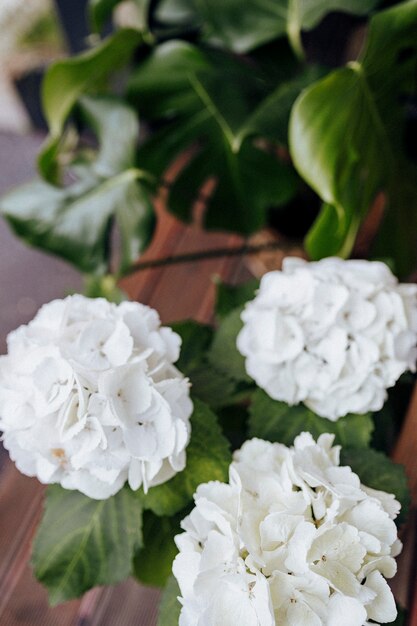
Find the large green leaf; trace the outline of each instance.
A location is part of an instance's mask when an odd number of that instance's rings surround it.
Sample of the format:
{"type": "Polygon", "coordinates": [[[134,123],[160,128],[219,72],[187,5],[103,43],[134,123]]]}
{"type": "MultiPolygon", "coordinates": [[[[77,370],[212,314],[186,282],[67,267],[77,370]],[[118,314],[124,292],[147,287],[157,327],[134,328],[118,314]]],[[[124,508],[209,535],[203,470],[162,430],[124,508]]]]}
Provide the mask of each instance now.
{"type": "Polygon", "coordinates": [[[145,509],[150,509],[156,514],[162,516],[175,514],[189,504],[199,484],[205,482],[213,480],[226,481],[228,474],[228,470],[231,460],[228,442],[223,436],[215,416],[208,407],[198,400],[194,399],[194,411],[191,418],[192,432],[191,439],[187,449],[187,459],[186,468],[164,484],[151,488],[147,494],[140,496],[145,509]]]}
{"type": "Polygon", "coordinates": [[[310,432],[316,438],[323,433],[335,433],[335,443],[345,446],[365,448],[369,445],[374,423],[370,415],[348,415],[334,422],[324,418],[320,417],[303,405],[290,406],[286,403],[273,400],[263,391],[258,389],[253,395],[250,408],[249,431],[250,436],[261,438],[282,443],[286,445],[291,445],[297,435],[304,431],[310,432]]]}
{"type": "Polygon", "coordinates": [[[26,242],[63,257],[85,272],[103,273],[108,264],[109,229],[113,218],[117,223],[120,236],[120,271],[127,269],[149,242],[153,232],[155,219],[149,193],[143,182],[143,173],[133,167],[138,124],[135,114],[128,106],[113,99],[101,98],[83,98],[81,107],[85,118],[100,139],[100,148],[94,160],[75,167],[72,176],[76,181],[66,187],[59,188],[41,180],[36,180],[13,191],[0,201],[0,210],[15,230],[26,242]]]}
{"type": "Polygon", "coordinates": [[[410,496],[406,474],[403,466],[392,462],[384,453],[376,451],[372,449],[362,450],[355,448],[343,448],[341,455],[341,463],[350,466],[354,472],[358,474],[363,484],[372,488],[394,494],[401,505],[401,512],[396,521],[399,525],[405,521],[410,503],[410,496]]]}
{"type": "Polygon", "coordinates": [[[318,24],[327,13],[336,10],[359,14],[364,14],[368,12],[376,5],[378,0],[295,0],[247,0],[243,3],[239,0],[192,0],[197,13],[204,21],[205,37],[212,41],[219,42],[226,47],[238,53],[244,53],[264,43],[287,34],[295,49],[300,50],[300,30],[309,30],[318,24]]]}
{"type": "Polygon", "coordinates": [[[173,575],[169,579],[163,594],[158,617],[158,626],[178,626],[179,618],[181,609],[181,605],[177,599],[180,594],[178,584],[173,575]]]}
{"type": "Polygon", "coordinates": [[[178,551],[174,541],[174,537],[181,532],[180,522],[186,513],[181,513],[173,517],[161,517],[157,516],[150,511],[145,511],[143,518],[143,547],[135,554],[134,561],[134,575],[141,582],[145,584],[160,587],[165,586],[172,570],[172,563],[178,551]]]}
{"type": "Polygon", "coordinates": [[[130,82],[129,95],[144,118],[164,123],[163,128],[140,148],[138,158],[141,166],[160,176],[179,155],[187,152],[189,159],[170,188],[168,202],[170,210],[183,220],[190,221],[193,216],[192,209],[205,182],[214,181],[214,188],[207,200],[207,211],[203,217],[206,228],[231,230],[249,234],[263,225],[267,208],[284,204],[297,192],[299,182],[292,167],[278,158],[276,150],[268,146],[285,142],[289,114],[292,102],[302,86],[312,81],[312,73],[295,76],[293,85],[279,89],[275,99],[268,99],[275,88],[256,67],[221,51],[199,49],[192,45],[181,41],[172,41],[158,47],[136,70],[130,82]],[[268,141],[260,142],[255,138],[262,138],[268,141]],[[273,108],[276,112],[274,124],[273,108]]]}
{"type": "Polygon", "coordinates": [[[39,156],[39,167],[43,176],[51,182],[57,182],[59,178],[59,169],[58,164],[59,146],[65,122],[74,105],[82,94],[96,90],[117,69],[127,63],[135,49],[142,41],[141,35],[133,29],[121,29],[94,48],[75,57],[60,60],[51,65],[46,73],[42,87],[42,101],[44,113],[49,126],[50,135],[39,156]]]}
{"type": "Polygon", "coordinates": [[[389,206],[382,231],[381,242],[375,252],[395,259],[397,272],[404,275],[414,266],[416,255],[414,233],[417,227],[417,168],[407,161],[403,149],[405,117],[404,97],[415,92],[415,66],[417,58],[417,1],[411,0],[375,15],[371,20],[367,46],[360,60],[336,71],[305,90],[294,104],[290,125],[290,145],[294,163],[300,173],[326,203],[306,242],[309,253],[314,259],[333,254],[348,256],[352,249],[359,226],[377,193],[382,190],[387,194],[389,206]]]}
{"type": "Polygon", "coordinates": [[[32,559],[36,577],[48,588],[50,603],[56,604],[81,595],[94,586],[114,584],[128,577],[131,572],[134,551],[142,544],[142,514],[140,500],[126,487],[114,496],[105,500],[93,500],[76,491],[68,491],[56,485],[48,487],[44,516],[35,538],[32,559]]]}

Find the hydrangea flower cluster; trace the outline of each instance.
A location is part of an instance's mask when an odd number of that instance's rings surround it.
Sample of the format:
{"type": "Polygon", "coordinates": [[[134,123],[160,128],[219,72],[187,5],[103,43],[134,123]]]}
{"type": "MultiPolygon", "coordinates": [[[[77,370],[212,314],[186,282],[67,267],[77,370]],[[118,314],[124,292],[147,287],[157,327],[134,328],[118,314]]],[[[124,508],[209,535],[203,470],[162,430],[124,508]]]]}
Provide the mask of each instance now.
{"type": "Polygon", "coordinates": [[[269,272],[262,278],[259,291],[254,300],[248,303],[242,314],[244,325],[237,339],[238,350],[245,356],[247,373],[274,399],[283,401],[291,405],[303,402],[319,415],[334,420],[349,413],[361,413],[380,410],[387,396],[386,389],[394,385],[403,372],[415,369],[417,333],[417,285],[399,283],[384,263],[330,258],[312,263],[296,258],[286,258],[281,271],[269,272]]]}
{"type": "Polygon", "coordinates": [[[161,327],[158,312],[142,304],[130,302],[115,305],[103,299],[91,299],[75,294],[63,300],[56,300],[42,307],[32,322],[19,328],[8,336],[8,355],[0,358],[0,428],[4,433],[4,444],[19,469],[25,474],[38,477],[42,483],[61,483],[66,489],[77,489],[91,498],[104,499],[116,493],[128,479],[131,489],[148,488],[166,481],[185,466],[186,450],[190,435],[190,416],[193,408],[189,395],[189,383],[173,364],[179,357],[181,338],[169,328],[161,327]]]}
{"type": "Polygon", "coordinates": [[[394,520],[400,507],[394,496],[365,487],[350,468],[339,465],[340,446],[333,446],[333,435],[322,434],[316,443],[310,433],[303,433],[295,439],[293,448],[256,439],[250,440],[236,453],[231,467],[229,484],[213,482],[200,485],[195,495],[195,508],[181,523],[185,532],[175,538],[179,551],[172,570],[179,583],[182,607],[179,625],[184,626],[291,626],[362,626],[370,620],[385,623],[396,619],[396,606],[386,579],[393,576],[396,570],[395,557],[401,549],[394,520]]]}

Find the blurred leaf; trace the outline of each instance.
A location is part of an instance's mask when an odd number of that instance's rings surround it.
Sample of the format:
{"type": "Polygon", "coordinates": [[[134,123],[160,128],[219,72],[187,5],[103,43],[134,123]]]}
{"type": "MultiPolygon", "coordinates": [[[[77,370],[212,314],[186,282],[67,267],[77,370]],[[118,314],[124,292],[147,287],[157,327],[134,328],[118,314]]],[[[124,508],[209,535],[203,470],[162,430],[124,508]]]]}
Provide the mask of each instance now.
{"type": "Polygon", "coordinates": [[[162,600],[160,605],[158,619],[158,626],[178,626],[181,609],[181,605],[177,599],[180,595],[180,591],[176,580],[173,575],[168,580],[167,584],[162,596],[162,600]]]}
{"type": "Polygon", "coordinates": [[[300,30],[309,30],[315,27],[327,13],[336,10],[359,14],[366,14],[376,5],[378,0],[310,0],[306,2],[299,0],[276,0],[272,2],[266,2],[262,0],[246,0],[244,4],[239,0],[194,0],[195,9],[202,19],[206,38],[211,41],[220,43],[227,48],[238,53],[244,53],[264,43],[287,34],[295,49],[300,53],[300,30]]]}
{"type": "Polygon", "coordinates": [[[128,299],[128,294],[118,287],[116,278],[111,273],[103,276],[99,275],[87,275],[84,276],[84,286],[83,293],[86,297],[93,298],[104,298],[111,302],[118,304],[128,299]]]}
{"type": "Polygon", "coordinates": [[[220,281],[216,285],[216,299],[215,308],[216,316],[221,320],[232,311],[238,307],[240,307],[254,298],[256,290],[259,286],[259,279],[252,279],[250,280],[238,285],[229,285],[220,281]]]}
{"type": "Polygon", "coordinates": [[[296,436],[305,431],[309,432],[316,438],[323,433],[335,433],[335,444],[360,448],[365,448],[369,445],[373,428],[373,422],[370,415],[348,415],[334,422],[319,416],[302,404],[291,406],[283,402],[273,400],[263,391],[259,389],[253,394],[250,408],[249,433],[250,437],[257,437],[291,446],[296,436]]]}
{"type": "Polygon", "coordinates": [[[337,208],[331,204],[323,203],[319,214],[313,225],[309,231],[305,239],[305,247],[311,259],[320,259],[327,256],[348,256],[355,240],[359,224],[353,211],[349,212],[337,208]],[[326,235],[331,232],[331,237],[326,235]]]}
{"type": "Polygon", "coordinates": [[[105,500],[93,500],[77,491],[66,490],[56,485],[48,486],[44,515],[34,542],[32,560],[37,579],[48,588],[50,603],[54,605],[69,599],[81,596],[85,592],[95,586],[115,584],[127,578],[131,574],[133,553],[142,542],[142,514],[140,500],[127,488],[122,489],[114,496],[105,500]]]}
{"type": "Polygon", "coordinates": [[[146,495],[142,494],[141,498],[145,509],[149,509],[159,516],[173,515],[182,509],[190,503],[199,484],[213,480],[223,481],[227,480],[229,466],[231,462],[231,456],[227,440],[223,437],[215,415],[206,405],[197,399],[193,399],[194,403],[194,410],[191,420],[192,433],[190,442],[186,450],[187,458],[186,468],[165,483],[151,488],[146,495]]]}
{"type": "Polygon", "coordinates": [[[169,29],[174,32],[186,26],[193,27],[199,26],[200,21],[194,5],[193,0],[160,0],[156,5],[154,16],[158,24],[158,32],[161,28],[166,31],[169,29]]]}
{"type": "Polygon", "coordinates": [[[401,503],[401,510],[400,514],[396,520],[397,525],[401,525],[406,519],[410,503],[410,496],[406,474],[403,466],[393,462],[384,454],[371,449],[363,450],[352,448],[343,448],[341,455],[341,464],[350,466],[355,473],[359,476],[363,484],[374,489],[384,491],[395,495],[396,499],[401,503]]]}
{"type": "Polygon", "coordinates": [[[129,81],[128,90],[130,99],[136,103],[145,118],[153,120],[180,114],[184,116],[195,111],[200,102],[198,95],[190,86],[190,76],[194,75],[203,70],[210,70],[211,63],[202,50],[190,43],[174,40],[159,45],[152,52],[141,64],[136,67],[129,81]]]}
{"type": "Polygon", "coordinates": [[[213,337],[214,331],[212,327],[193,320],[185,320],[187,321],[178,322],[171,324],[171,328],[180,335],[182,340],[180,357],[176,364],[180,371],[188,376],[193,369],[200,364],[203,357],[210,345],[213,337]]]}
{"type": "Polygon", "coordinates": [[[397,603],[397,608],[398,614],[396,620],[392,622],[391,626],[406,626],[407,622],[407,615],[408,615],[407,611],[403,608],[397,603]]]}
{"type": "Polygon", "coordinates": [[[243,325],[240,315],[243,307],[239,307],[227,315],[222,319],[216,332],[208,356],[209,361],[215,369],[232,379],[241,382],[252,382],[245,369],[245,362],[244,357],[237,351],[236,340],[238,335],[243,325]]]}
{"type": "Polygon", "coordinates": [[[181,532],[180,522],[184,516],[183,512],[173,517],[158,517],[149,511],[145,511],[143,517],[143,547],[135,554],[134,561],[134,575],[142,584],[160,587],[164,587],[172,572],[172,563],[178,551],[174,541],[174,537],[181,532]]]}
{"type": "Polygon", "coordinates": [[[12,191],[0,201],[0,209],[18,235],[28,243],[63,257],[85,272],[102,273],[107,270],[109,231],[113,218],[117,224],[121,240],[120,261],[121,272],[128,268],[146,246],[152,237],[155,219],[148,189],[143,184],[143,172],[132,167],[138,128],[136,116],[128,106],[113,99],[102,98],[83,98],[81,108],[88,122],[98,135],[101,144],[96,159],[73,167],[73,184],[63,188],[56,187],[40,180],[36,180],[12,191]]]}
{"type": "Polygon", "coordinates": [[[172,41],[158,47],[136,70],[130,82],[129,97],[135,102],[144,118],[163,122],[164,126],[141,147],[138,154],[139,164],[160,177],[177,157],[186,152],[190,158],[169,188],[168,208],[183,221],[192,221],[192,208],[205,182],[212,181],[214,188],[207,199],[207,210],[203,218],[205,227],[211,229],[226,229],[246,234],[254,231],[264,224],[266,209],[284,204],[297,193],[299,180],[290,164],[282,161],[273,145],[286,138],[287,120],[292,102],[301,87],[298,79],[298,88],[289,89],[276,104],[277,113],[275,130],[271,113],[272,103],[256,115],[257,106],[262,105],[271,88],[255,69],[243,61],[220,51],[199,49],[185,42],[172,41]],[[261,134],[262,124],[273,134],[260,141],[255,140],[261,134]]]}
{"type": "Polygon", "coordinates": [[[89,0],[88,6],[90,23],[93,31],[100,33],[103,28],[110,19],[116,6],[124,0],[89,0]]]}
{"type": "Polygon", "coordinates": [[[411,402],[411,397],[415,387],[415,376],[410,372],[403,374],[394,386],[388,390],[388,398],[385,402],[383,408],[379,411],[373,414],[373,418],[375,425],[372,441],[372,447],[382,451],[389,455],[393,448],[401,431],[402,426],[411,402]]]}
{"type": "Polygon", "coordinates": [[[377,193],[382,190],[386,192],[389,206],[375,254],[389,256],[395,259],[397,273],[404,275],[414,267],[416,256],[414,233],[417,228],[417,168],[406,161],[403,149],[405,114],[404,97],[416,91],[414,76],[417,57],[417,1],[411,0],[379,13],[371,19],[368,43],[360,61],[337,70],[304,91],[294,105],[290,125],[290,146],[294,163],[303,178],[307,181],[326,203],[306,241],[308,250],[313,260],[332,254],[348,256],[352,249],[359,226],[377,193]]]}
{"type": "Polygon", "coordinates": [[[39,166],[41,174],[50,182],[57,182],[59,178],[59,171],[57,159],[61,135],[63,131],[65,122],[74,105],[80,96],[86,92],[91,92],[99,86],[116,70],[128,62],[134,50],[142,41],[140,34],[132,29],[121,29],[94,48],[77,56],[57,61],[51,65],[45,75],[42,87],[42,98],[43,110],[50,129],[50,135],[39,156],[39,166]]]}

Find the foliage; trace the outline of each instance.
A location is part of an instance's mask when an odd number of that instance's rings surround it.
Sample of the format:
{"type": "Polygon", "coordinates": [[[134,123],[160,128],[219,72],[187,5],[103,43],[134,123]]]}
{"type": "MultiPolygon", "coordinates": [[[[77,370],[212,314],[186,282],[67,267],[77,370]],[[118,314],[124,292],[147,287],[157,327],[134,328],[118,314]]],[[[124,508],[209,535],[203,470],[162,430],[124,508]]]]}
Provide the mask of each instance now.
{"type": "Polygon", "coordinates": [[[363,450],[356,448],[347,448],[343,448],[341,458],[343,463],[350,466],[358,475],[363,483],[372,488],[394,494],[397,499],[401,504],[401,511],[399,516],[396,520],[397,525],[403,523],[406,519],[410,501],[410,497],[407,478],[403,466],[392,462],[385,454],[371,449],[363,450]]]}
{"type": "Polygon", "coordinates": [[[158,626],[177,626],[178,624],[181,606],[176,598],[181,594],[176,580],[171,574],[163,594],[158,617],[158,626]]]}
{"type": "Polygon", "coordinates": [[[131,572],[131,565],[134,552],[142,542],[141,519],[142,510],[140,502],[127,487],[108,500],[93,500],[76,491],[66,490],[59,486],[53,485],[48,487],[44,516],[35,539],[32,560],[36,576],[48,589],[51,604],[56,604],[81,595],[95,585],[114,584],[128,577],[131,572]]]}
{"type": "Polygon", "coordinates": [[[363,448],[369,445],[373,428],[373,423],[370,415],[348,415],[334,422],[322,417],[320,417],[303,405],[289,406],[285,403],[273,400],[263,390],[257,389],[253,396],[250,412],[249,435],[282,443],[286,445],[292,445],[295,437],[303,431],[309,432],[316,438],[323,433],[335,433],[335,443],[345,446],[351,446],[357,448],[363,448]]]}
{"type": "Polygon", "coordinates": [[[143,517],[143,545],[134,556],[133,564],[135,577],[143,584],[161,587],[164,587],[171,574],[173,560],[177,554],[177,550],[174,540],[174,536],[181,532],[180,522],[186,514],[182,512],[173,517],[159,517],[155,515],[150,511],[145,511],[143,517]]]}
{"type": "Polygon", "coordinates": [[[318,221],[307,239],[308,251],[314,259],[333,254],[350,255],[360,225],[377,193],[383,189],[387,197],[388,208],[375,250],[380,255],[388,256],[394,259],[397,273],[405,275],[414,268],[416,259],[413,238],[416,226],[417,167],[406,158],[403,142],[405,130],[404,99],[412,95],[417,55],[416,31],[417,19],[417,3],[412,0],[375,15],[371,20],[367,44],[359,60],[335,71],[306,90],[297,100],[293,109],[290,130],[291,152],[296,166],[301,174],[325,202],[318,221]],[[334,239],[326,239],[327,232],[335,233],[334,239]]]}
{"type": "MultiPolygon", "coordinates": [[[[116,30],[114,34],[78,56],[57,61],[47,71],[43,87],[43,107],[51,132],[39,158],[39,171],[52,188],[41,182],[17,192],[3,210],[26,241],[60,255],[86,272],[101,272],[112,264],[112,251],[105,233],[108,217],[117,213],[117,219],[133,237],[133,241],[125,241],[121,270],[125,272],[153,234],[150,204],[142,183],[151,176],[158,187],[171,163],[181,157],[184,165],[169,189],[167,207],[183,221],[193,221],[193,203],[204,193],[207,207],[203,217],[205,228],[235,231],[247,235],[265,225],[270,209],[283,210],[282,216],[305,203],[305,180],[317,195],[308,197],[317,216],[305,239],[308,252],[314,259],[333,254],[349,256],[360,228],[377,194],[383,190],[387,204],[384,218],[373,253],[394,260],[397,273],[405,275],[415,266],[415,247],[411,238],[415,224],[416,166],[409,157],[408,112],[417,93],[413,76],[417,52],[414,33],[417,25],[416,0],[409,0],[375,13],[378,0],[318,0],[308,3],[286,0],[268,4],[260,0],[250,0],[237,8],[236,1],[200,0],[135,0],[138,17],[135,28],[116,30]],[[86,95],[114,95],[116,85],[109,80],[116,70],[126,66],[133,57],[133,63],[125,74],[126,89],[121,101],[108,106],[109,115],[129,103],[153,131],[137,145],[138,127],[130,126],[130,142],[121,138],[109,142],[120,161],[116,180],[97,179],[90,169],[68,188],[55,187],[65,178],[64,163],[79,161],[80,155],[71,142],[78,102],[83,109],[86,95]],[[369,20],[369,31],[362,52],[345,66],[331,72],[332,54],[323,54],[318,27],[334,11],[360,16],[369,20]],[[86,251],[72,253],[67,229],[61,226],[57,204],[82,204],[92,195],[92,202],[108,207],[104,217],[88,223],[89,248],[97,247],[91,259],[86,251]],[[307,30],[315,52],[313,56],[304,45],[307,30]],[[138,167],[146,173],[138,185],[138,167]],[[42,213],[41,224],[33,214],[42,213]],[[319,67],[313,60],[324,59],[319,67]],[[52,208],[41,211],[45,203],[52,208]]],[[[91,28],[99,34],[121,0],[90,0],[91,28]]],[[[336,57],[347,59],[340,44],[336,57]]],[[[84,116],[80,127],[93,124],[84,116]]]]}
{"type": "Polygon", "coordinates": [[[92,154],[80,150],[67,171],[73,182],[64,187],[56,187],[42,180],[36,180],[13,191],[3,198],[0,203],[2,211],[18,235],[31,245],[36,245],[63,257],[85,272],[103,274],[107,268],[112,223],[117,223],[120,239],[119,271],[123,273],[151,240],[155,220],[145,173],[134,167],[134,153],[138,124],[135,114],[125,103],[109,98],[94,98],[85,96],[80,102],[79,109],[85,120],[97,136],[100,143],[99,149],[92,154]]]}

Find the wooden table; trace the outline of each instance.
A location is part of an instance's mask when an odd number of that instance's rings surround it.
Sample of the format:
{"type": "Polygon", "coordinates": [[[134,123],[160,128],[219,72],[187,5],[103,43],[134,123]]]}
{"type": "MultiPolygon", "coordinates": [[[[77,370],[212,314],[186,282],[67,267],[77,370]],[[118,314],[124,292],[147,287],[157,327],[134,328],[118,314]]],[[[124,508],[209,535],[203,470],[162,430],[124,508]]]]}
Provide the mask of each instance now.
{"type": "MultiPolygon", "coordinates": [[[[156,625],[158,591],[144,588],[131,580],[112,588],[98,588],[86,594],[83,599],[69,602],[53,609],[48,607],[46,591],[34,579],[29,565],[31,541],[40,517],[44,488],[36,480],[22,476],[8,459],[2,461],[0,478],[0,626],[152,626],[156,625]]],[[[144,271],[125,280],[123,285],[131,297],[158,309],[164,323],[191,317],[206,322],[212,318],[214,288],[212,278],[215,274],[229,282],[238,282],[246,276],[247,272],[240,261],[234,259],[206,261],[144,271]]],[[[145,257],[153,258],[205,248],[237,244],[239,237],[227,235],[210,235],[195,227],[184,227],[162,211],[163,198],[159,198],[158,210],[160,217],[156,238],[145,257]]],[[[417,603],[412,602],[417,593],[415,576],[416,548],[414,537],[416,518],[413,513],[405,537],[407,544],[399,564],[399,572],[394,583],[396,594],[410,609],[409,626],[417,626],[417,603]]],[[[410,474],[415,505],[417,502],[417,399],[416,391],[406,422],[404,430],[394,454],[396,460],[405,463],[410,474]]]]}

